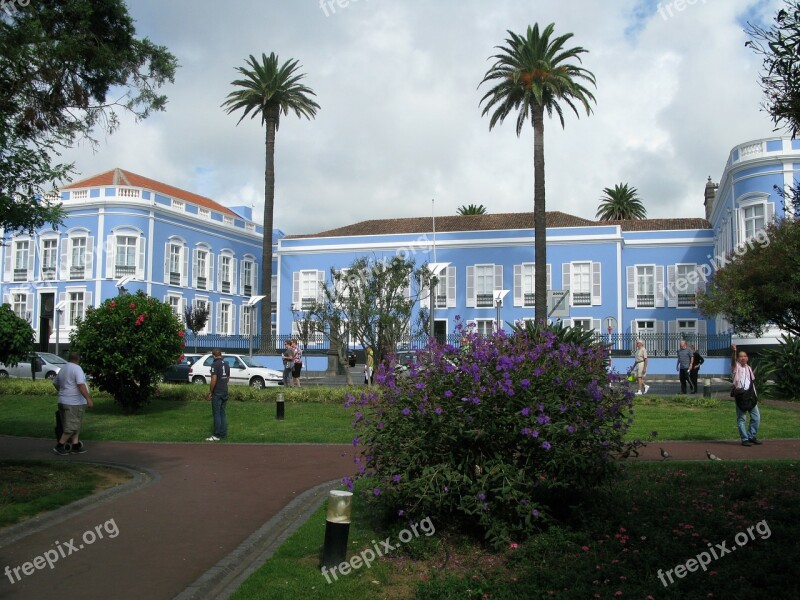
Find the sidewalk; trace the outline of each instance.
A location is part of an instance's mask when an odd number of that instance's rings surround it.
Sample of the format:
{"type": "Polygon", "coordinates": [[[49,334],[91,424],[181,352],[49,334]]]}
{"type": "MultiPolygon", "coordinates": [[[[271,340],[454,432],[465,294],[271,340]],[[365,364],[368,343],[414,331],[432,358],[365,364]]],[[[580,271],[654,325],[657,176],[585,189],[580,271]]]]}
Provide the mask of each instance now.
{"type": "MultiPolygon", "coordinates": [[[[137,481],[118,492],[104,493],[0,532],[0,570],[17,567],[54,548],[69,549],[70,539],[77,550],[55,562],[54,567],[36,570],[12,584],[7,576],[0,572],[0,598],[31,600],[66,594],[71,598],[128,600],[224,598],[318,507],[340,477],[353,472],[351,445],[167,444],[163,443],[87,442],[89,453],[67,457],[62,460],[122,465],[135,469],[137,481]],[[80,547],[84,532],[93,531],[112,520],[119,534],[111,540],[110,535],[80,547]]],[[[764,440],[763,446],[742,447],[738,441],[684,442],[657,441],[640,450],[639,460],[660,460],[659,447],[665,447],[676,460],[707,460],[706,449],[723,459],[800,459],[800,440],[764,440]]],[[[50,440],[0,436],[0,457],[53,460],[50,440]]]]}

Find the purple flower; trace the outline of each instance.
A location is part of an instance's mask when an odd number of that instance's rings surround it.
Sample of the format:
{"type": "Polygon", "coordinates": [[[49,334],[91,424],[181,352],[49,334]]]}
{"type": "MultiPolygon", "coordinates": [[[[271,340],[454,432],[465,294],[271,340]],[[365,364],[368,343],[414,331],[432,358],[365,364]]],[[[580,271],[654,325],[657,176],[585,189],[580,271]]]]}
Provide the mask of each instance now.
{"type": "Polygon", "coordinates": [[[392,477],[392,481],[395,483],[399,483],[401,479],[401,476],[398,474],[396,474],[392,477]]]}
{"type": "Polygon", "coordinates": [[[486,500],[485,499],[485,494],[482,492],[478,494],[478,499],[482,501],[486,500]]]}
{"type": "Polygon", "coordinates": [[[567,409],[567,407],[566,406],[562,404],[559,408],[560,412],[562,413],[566,411],[567,409]]]}
{"type": "Polygon", "coordinates": [[[453,392],[450,390],[446,390],[443,395],[444,395],[445,398],[450,398],[453,396],[453,392]]]}
{"type": "Polygon", "coordinates": [[[520,382],[520,387],[524,390],[528,389],[530,386],[530,381],[527,379],[522,379],[520,382]]]}
{"type": "Polygon", "coordinates": [[[545,441],[541,445],[544,450],[548,450],[551,449],[551,446],[549,442],[545,441]]]}
{"type": "Polygon", "coordinates": [[[374,496],[378,496],[382,493],[381,492],[380,488],[377,487],[373,489],[373,494],[374,496]]]}
{"type": "Polygon", "coordinates": [[[537,509],[533,509],[531,513],[533,517],[538,517],[540,513],[539,512],[537,509]]]}
{"type": "Polygon", "coordinates": [[[360,444],[360,439],[357,435],[356,437],[354,437],[352,441],[353,445],[354,446],[358,446],[359,442],[360,444]]]}
{"type": "Polygon", "coordinates": [[[436,406],[434,410],[435,414],[440,415],[443,413],[442,407],[436,406]]]}
{"type": "Polygon", "coordinates": [[[411,412],[409,408],[408,409],[407,407],[402,410],[402,414],[405,416],[409,416],[411,412]]]}
{"type": "Polygon", "coordinates": [[[521,415],[526,416],[528,416],[529,415],[531,411],[530,407],[526,407],[521,410],[521,415]]]}
{"type": "Polygon", "coordinates": [[[575,429],[576,428],[572,425],[569,425],[567,429],[568,432],[570,433],[574,433],[575,429]]]}

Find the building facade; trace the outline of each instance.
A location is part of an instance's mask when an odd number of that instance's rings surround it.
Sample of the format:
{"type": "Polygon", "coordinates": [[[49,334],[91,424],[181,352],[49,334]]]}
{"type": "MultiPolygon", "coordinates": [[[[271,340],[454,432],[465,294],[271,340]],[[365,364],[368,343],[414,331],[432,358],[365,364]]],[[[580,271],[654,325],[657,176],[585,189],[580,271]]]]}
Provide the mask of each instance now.
{"type": "Polygon", "coordinates": [[[258,310],[250,311],[246,302],[260,291],[262,228],[252,221],[250,207],[227,208],[209,199],[120,169],[115,169],[64,187],[59,194],[66,216],[59,230],[41,229],[32,234],[6,234],[0,252],[2,298],[21,317],[32,323],[38,348],[45,348],[59,339],[65,343],[78,318],[89,308],[119,293],[121,287],[132,293],[141,290],[170,304],[181,319],[187,306],[209,308],[209,318],[202,333],[248,337],[252,326],[257,331],[258,310]]]}

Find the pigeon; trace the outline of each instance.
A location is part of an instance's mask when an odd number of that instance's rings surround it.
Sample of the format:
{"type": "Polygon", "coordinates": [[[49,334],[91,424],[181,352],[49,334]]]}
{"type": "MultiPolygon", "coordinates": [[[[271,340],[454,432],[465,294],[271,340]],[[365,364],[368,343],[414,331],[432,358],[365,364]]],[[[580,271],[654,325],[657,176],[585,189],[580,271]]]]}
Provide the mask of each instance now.
{"type": "Polygon", "coordinates": [[[707,450],[706,449],[706,453],[709,459],[709,460],[716,461],[720,461],[723,459],[721,459],[712,453],[707,450]]]}
{"type": "Polygon", "coordinates": [[[667,460],[665,459],[671,458],[671,454],[669,452],[662,448],[660,448],[660,453],[662,457],[662,459],[667,460]]]}

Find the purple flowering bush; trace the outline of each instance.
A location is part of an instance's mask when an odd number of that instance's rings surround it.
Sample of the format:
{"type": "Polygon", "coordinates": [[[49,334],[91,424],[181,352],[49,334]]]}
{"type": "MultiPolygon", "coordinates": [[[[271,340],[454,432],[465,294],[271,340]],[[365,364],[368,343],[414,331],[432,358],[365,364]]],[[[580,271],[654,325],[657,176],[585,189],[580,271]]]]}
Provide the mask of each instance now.
{"type": "Polygon", "coordinates": [[[467,333],[461,348],[433,343],[419,353],[406,374],[382,366],[376,376],[379,386],[359,397],[348,396],[347,405],[354,406],[356,436],[352,443],[362,451],[356,460],[361,477],[371,477],[369,498],[391,514],[418,521],[426,517],[482,534],[496,544],[522,540],[618,471],[613,456],[625,447],[623,437],[632,420],[632,396],[625,385],[610,385],[620,378],[606,371],[607,348],[584,341],[568,342],[547,326],[484,337],[467,333]]]}

